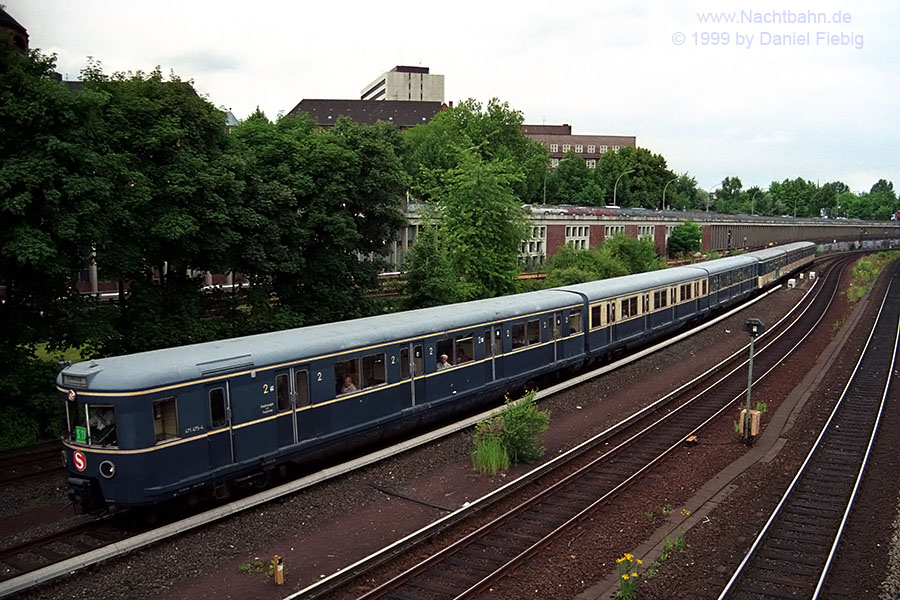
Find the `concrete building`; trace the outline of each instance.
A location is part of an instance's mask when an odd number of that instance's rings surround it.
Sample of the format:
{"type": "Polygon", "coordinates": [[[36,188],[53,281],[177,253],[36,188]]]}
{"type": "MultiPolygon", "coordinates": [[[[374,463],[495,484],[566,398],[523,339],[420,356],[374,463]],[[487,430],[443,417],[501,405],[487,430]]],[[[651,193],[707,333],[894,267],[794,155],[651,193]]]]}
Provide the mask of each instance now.
{"type": "Polygon", "coordinates": [[[596,167],[597,161],[603,153],[610,151],[616,151],[625,146],[636,147],[636,136],[600,135],[579,135],[573,134],[571,125],[527,125],[522,126],[523,133],[528,137],[543,144],[548,147],[551,163],[551,169],[555,169],[565,154],[571,150],[586,160],[588,167],[592,169],[596,167]]]}
{"type": "Polygon", "coordinates": [[[403,66],[396,66],[391,70],[382,74],[361,91],[360,100],[387,101],[416,101],[444,103],[444,75],[430,74],[428,67],[403,66]]]}

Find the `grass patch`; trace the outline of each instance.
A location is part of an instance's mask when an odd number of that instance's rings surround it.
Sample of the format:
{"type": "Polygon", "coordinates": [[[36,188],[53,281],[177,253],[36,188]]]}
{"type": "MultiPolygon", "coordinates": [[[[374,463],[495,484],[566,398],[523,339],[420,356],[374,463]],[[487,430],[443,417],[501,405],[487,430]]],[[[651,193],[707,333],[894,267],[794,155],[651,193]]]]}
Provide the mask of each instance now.
{"type": "Polygon", "coordinates": [[[852,277],[850,285],[846,295],[849,302],[855,303],[865,296],[880,273],[886,266],[900,255],[897,251],[892,251],[888,252],[882,252],[859,259],[852,269],[852,277]]]}

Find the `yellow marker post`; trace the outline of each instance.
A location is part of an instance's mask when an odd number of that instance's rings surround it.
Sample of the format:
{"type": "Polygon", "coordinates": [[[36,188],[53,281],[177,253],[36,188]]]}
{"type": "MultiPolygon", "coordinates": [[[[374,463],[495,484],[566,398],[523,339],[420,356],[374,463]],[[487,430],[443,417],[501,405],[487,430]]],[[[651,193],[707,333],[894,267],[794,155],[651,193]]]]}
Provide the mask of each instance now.
{"type": "Polygon", "coordinates": [[[274,568],[274,577],[276,585],[283,585],[284,581],[284,567],[282,557],[275,555],[273,560],[274,568]]]}

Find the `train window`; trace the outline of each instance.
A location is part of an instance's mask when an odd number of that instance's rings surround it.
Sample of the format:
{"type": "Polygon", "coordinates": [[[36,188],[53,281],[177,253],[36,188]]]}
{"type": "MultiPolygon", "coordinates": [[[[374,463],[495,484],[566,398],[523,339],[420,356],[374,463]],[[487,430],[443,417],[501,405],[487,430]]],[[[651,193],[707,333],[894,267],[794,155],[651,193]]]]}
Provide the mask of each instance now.
{"type": "Polygon", "coordinates": [[[498,356],[502,354],[502,328],[496,328],[495,330],[494,337],[492,343],[493,344],[492,351],[494,356],[498,356]]]}
{"type": "Polygon", "coordinates": [[[446,355],[449,363],[451,365],[455,364],[455,357],[453,345],[453,339],[446,339],[436,342],[436,355],[435,360],[436,364],[441,364],[441,356],[446,355]]]}
{"type": "Polygon", "coordinates": [[[474,336],[471,332],[461,337],[457,338],[456,343],[456,364],[460,364],[466,362],[471,361],[474,356],[474,336]]]}
{"type": "Polygon", "coordinates": [[[591,327],[596,328],[601,327],[602,323],[602,314],[604,305],[598,304],[591,307],[591,327]]]}
{"type": "Polygon", "coordinates": [[[277,405],[277,410],[280,412],[288,410],[291,408],[290,399],[289,379],[287,374],[277,374],[275,380],[275,386],[277,405]]]}
{"type": "Polygon", "coordinates": [[[422,345],[415,345],[414,348],[414,374],[418,376],[424,374],[424,357],[422,345]]]}
{"type": "Polygon", "coordinates": [[[699,282],[694,282],[693,287],[693,296],[695,297],[699,296],[699,282]]]}
{"type": "Polygon", "coordinates": [[[349,360],[336,362],[334,367],[335,375],[336,395],[351,393],[358,390],[360,381],[358,359],[349,360]]]}
{"type": "Polygon", "coordinates": [[[227,425],[226,397],[224,388],[218,387],[209,390],[210,429],[217,429],[227,425]]]}
{"type": "Polygon", "coordinates": [[[410,378],[410,355],[408,347],[400,349],[400,363],[401,379],[406,379],[410,378]]]}
{"type": "Polygon", "coordinates": [[[642,307],[641,312],[644,314],[649,313],[651,309],[650,306],[650,295],[645,293],[642,297],[642,307]]]}
{"type": "Polygon", "coordinates": [[[668,295],[666,290],[659,290],[654,292],[654,308],[659,309],[666,307],[668,303],[667,302],[668,295]]]}
{"type": "Polygon", "coordinates": [[[538,319],[527,321],[526,328],[526,339],[528,345],[539,344],[541,340],[540,337],[540,320],[538,319]]]}
{"type": "Polygon", "coordinates": [[[680,287],[680,297],[682,302],[691,299],[691,284],[682,284],[680,287]]]}
{"type": "Polygon", "coordinates": [[[379,353],[362,357],[362,388],[367,388],[386,383],[386,374],[385,353],[379,353]]]}
{"type": "Polygon", "coordinates": [[[309,405],[310,403],[309,387],[308,382],[308,375],[307,371],[304,370],[295,372],[295,382],[296,406],[300,407],[309,405]]]}
{"type": "Polygon", "coordinates": [[[550,327],[550,339],[554,340],[558,339],[562,337],[561,316],[558,314],[554,314],[549,317],[550,327]]]}
{"type": "Polygon", "coordinates": [[[673,305],[677,304],[678,300],[677,299],[677,289],[676,287],[672,287],[671,289],[670,287],[670,303],[673,305]]]}
{"type": "Polygon", "coordinates": [[[609,325],[616,321],[616,317],[615,302],[609,302],[606,307],[606,321],[609,325]]]}
{"type": "Polygon", "coordinates": [[[582,332],[582,320],[581,309],[578,310],[574,310],[570,312],[568,321],[569,323],[569,335],[573,335],[582,332]]]}
{"type": "Polygon", "coordinates": [[[109,405],[88,405],[88,424],[89,428],[88,435],[89,443],[93,445],[116,446],[117,442],[115,411],[114,407],[109,405]]]}
{"type": "Polygon", "coordinates": [[[526,338],[525,323],[517,323],[512,325],[512,348],[515,349],[526,346],[526,338]]]}
{"type": "Polygon", "coordinates": [[[155,437],[157,442],[173,439],[178,437],[179,429],[177,419],[177,409],[175,396],[158,400],[153,402],[153,418],[155,437]]]}
{"type": "Polygon", "coordinates": [[[705,296],[708,294],[707,287],[707,282],[708,281],[704,280],[702,282],[702,295],[705,296]]]}
{"type": "Polygon", "coordinates": [[[621,300],[621,316],[623,319],[637,315],[637,297],[634,297],[621,300]]]}

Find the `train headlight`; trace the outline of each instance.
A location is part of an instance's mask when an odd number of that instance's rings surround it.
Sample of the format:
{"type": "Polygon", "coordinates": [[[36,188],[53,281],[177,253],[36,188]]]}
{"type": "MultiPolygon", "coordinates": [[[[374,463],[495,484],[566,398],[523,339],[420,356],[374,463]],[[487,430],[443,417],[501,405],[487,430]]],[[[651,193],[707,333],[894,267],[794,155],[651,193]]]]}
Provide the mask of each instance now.
{"type": "Polygon", "coordinates": [[[114,463],[108,460],[104,460],[99,467],[100,474],[106,478],[111,478],[114,476],[116,469],[114,463]]]}

